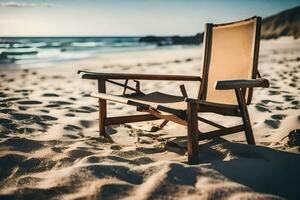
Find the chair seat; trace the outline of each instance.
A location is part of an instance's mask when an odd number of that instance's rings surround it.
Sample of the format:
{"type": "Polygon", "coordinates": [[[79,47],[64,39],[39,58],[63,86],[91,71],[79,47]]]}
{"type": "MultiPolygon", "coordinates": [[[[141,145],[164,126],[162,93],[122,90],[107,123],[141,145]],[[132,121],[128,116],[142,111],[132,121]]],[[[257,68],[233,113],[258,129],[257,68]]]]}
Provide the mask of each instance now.
{"type": "MultiPolygon", "coordinates": [[[[148,108],[156,109],[160,111],[173,114],[179,116],[183,116],[183,114],[187,109],[187,103],[184,97],[181,96],[171,95],[159,92],[153,92],[145,95],[136,93],[119,96],[121,95],[111,95],[103,93],[92,93],[91,96],[120,103],[131,105],[147,109],[148,108]]],[[[199,108],[198,112],[210,112],[217,113],[225,115],[234,116],[239,116],[238,106],[236,105],[221,104],[210,102],[204,101],[198,102],[199,108]]]]}
{"type": "Polygon", "coordinates": [[[122,96],[134,101],[147,105],[148,105],[153,108],[157,108],[158,106],[162,106],[167,107],[172,109],[181,110],[186,110],[187,108],[187,104],[184,97],[180,96],[171,95],[159,92],[154,92],[144,95],[135,94],[131,95],[128,95],[122,96]]]}

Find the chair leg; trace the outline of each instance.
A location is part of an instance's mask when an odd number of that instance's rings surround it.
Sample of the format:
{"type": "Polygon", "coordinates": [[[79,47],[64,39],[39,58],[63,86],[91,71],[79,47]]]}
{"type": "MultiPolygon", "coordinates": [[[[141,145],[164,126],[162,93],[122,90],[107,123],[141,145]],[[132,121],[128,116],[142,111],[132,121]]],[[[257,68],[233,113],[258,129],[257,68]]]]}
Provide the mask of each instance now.
{"type": "Polygon", "coordinates": [[[187,106],[187,136],[188,142],[187,140],[188,158],[188,163],[191,164],[197,164],[199,163],[198,150],[198,125],[197,104],[193,103],[188,103],[187,106]]]}
{"type": "Polygon", "coordinates": [[[159,130],[163,129],[163,128],[169,121],[170,120],[165,120],[158,126],[153,126],[151,127],[150,132],[155,132],[159,130]]]}
{"type": "MultiPolygon", "coordinates": [[[[106,101],[107,100],[99,99],[99,132],[100,136],[106,136],[105,127],[105,121],[107,117],[107,108],[106,101]]],[[[106,93],[106,87],[105,80],[98,80],[98,92],[101,93],[106,93]]]]}
{"type": "Polygon", "coordinates": [[[239,89],[235,89],[235,91],[237,99],[241,113],[246,139],[248,144],[253,145],[255,145],[255,140],[253,134],[252,128],[250,120],[246,103],[244,95],[242,95],[242,91],[239,89]]]}

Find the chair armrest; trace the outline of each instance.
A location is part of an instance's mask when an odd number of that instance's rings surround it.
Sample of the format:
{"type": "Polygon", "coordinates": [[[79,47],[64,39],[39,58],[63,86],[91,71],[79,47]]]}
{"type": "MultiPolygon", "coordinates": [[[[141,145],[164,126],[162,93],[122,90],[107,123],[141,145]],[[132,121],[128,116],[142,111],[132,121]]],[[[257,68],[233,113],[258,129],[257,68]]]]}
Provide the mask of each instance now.
{"type": "Polygon", "coordinates": [[[83,79],[95,79],[100,80],[117,79],[121,79],[126,80],[124,79],[144,80],[166,80],[185,81],[201,81],[201,77],[199,76],[193,76],[187,75],[189,76],[181,75],[171,75],[151,74],[136,74],[116,73],[101,73],[91,72],[79,70],[78,73],[83,79]]]}
{"type": "Polygon", "coordinates": [[[269,87],[269,82],[267,79],[259,78],[259,79],[241,80],[231,80],[217,81],[216,84],[215,88],[218,90],[226,90],[242,88],[247,88],[262,87],[266,88],[269,87]]]}

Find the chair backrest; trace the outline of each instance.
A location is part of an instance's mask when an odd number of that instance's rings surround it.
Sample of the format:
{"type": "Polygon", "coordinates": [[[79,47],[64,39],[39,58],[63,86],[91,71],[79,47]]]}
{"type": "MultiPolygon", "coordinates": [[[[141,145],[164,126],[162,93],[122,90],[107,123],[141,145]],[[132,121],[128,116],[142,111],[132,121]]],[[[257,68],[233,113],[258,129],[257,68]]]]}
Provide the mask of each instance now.
{"type": "MultiPolygon", "coordinates": [[[[261,18],[256,16],[245,20],[231,23],[221,24],[206,24],[203,45],[204,48],[203,53],[203,64],[202,62],[203,70],[202,81],[199,92],[198,98],[204,100],[217,103],[233,105],[237,105],[237,102],[234,90],[215,90],[215,83],[220,80],[247,79],[255,79],[257,75],[257,69],[259,49],[261,18]]],[[[251,104],[252,94],[252,89],[245,91],[247,104],[251,104]]]]}

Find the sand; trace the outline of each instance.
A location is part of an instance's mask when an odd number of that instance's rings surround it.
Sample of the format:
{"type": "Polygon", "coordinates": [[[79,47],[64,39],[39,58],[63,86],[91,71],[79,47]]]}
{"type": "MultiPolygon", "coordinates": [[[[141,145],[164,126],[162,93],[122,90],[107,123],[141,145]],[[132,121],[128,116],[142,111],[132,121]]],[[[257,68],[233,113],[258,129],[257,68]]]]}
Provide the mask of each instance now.
{"type": "MultiPolygon", "coordinates": [[[[0,68],[0,199],[148,199],[299,199],[300,163],[299,147],[288,147],[287,142],[289,132],[300,127],[300,41],[289,38],[283,38],[276,40],[262,41],[259,66],[262,76],[270,80],[270,88],[256,89],[249,110],[257,146],[246,145],[244,134],[240,133],[199,143],[200,164],[191,166],[186,164],[186,139],[175,138],[186,134],[186,128],[170,122],[164,129],[154,133],[145,131],[160,122],[158,121],[109,126],[108,131],[113,141],[98,136],[98,104],[96,99],[89,96],[90,92],[96,92],[96,81],[83,80],[75,73],[79,69],[106,72],[174,74],[196,75],[201,74],[201,48],[195,47],[109,54],[103,54],[91,59],[57,63],[37,68],[24,69],[14,68],[0,68]]],[[[161,81],[143,81],[140,88],[145,92],[151,92],[157,89],[168,93],[181,95],[179,86],[183,82],[161,81]]],[[[131,114],[135,113],[135,108],[116,103],[108,102],[108,115],[113,116],[131,114]]],[[[240,119],[225,117],[213,114],[205,114],[204,116],[228,126],[240,123],[240,119]]],[[[197,92],[197,84],[184,82],[190,98],[195,97],[197,92]]],[[[117,94],[122,93],[122,88],[108,84],[108,93],[117,94]]],[[[199,128],[204,131],[210,128],[199,122],[199,128]]]]}

